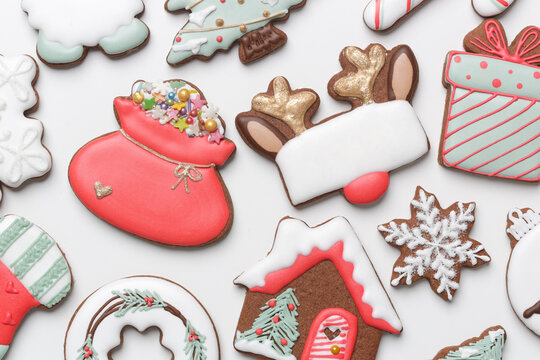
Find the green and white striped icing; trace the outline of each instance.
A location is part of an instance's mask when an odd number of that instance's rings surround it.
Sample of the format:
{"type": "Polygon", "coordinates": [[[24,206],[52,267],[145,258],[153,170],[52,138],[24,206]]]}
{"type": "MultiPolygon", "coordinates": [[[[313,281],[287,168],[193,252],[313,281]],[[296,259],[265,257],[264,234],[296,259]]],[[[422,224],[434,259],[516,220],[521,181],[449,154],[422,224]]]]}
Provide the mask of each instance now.
{"type": "Polygon", "coordinates": [[[502,328],[497,330],[488,332],[488,335],[478,341],[462,347],[455,351],[451,351],[443,358],[440,360],[462,360],[466,359],[471,360],[502,360],[502,354],[505,343],[505,332],[502,328]]]}
{"type": "Polygon", "coordinates": [[[289,8],[302,2],[302,0],[248,0],[242,3],[235,0],[222,2],[218,0],[169,0],[166,6],[169,11],[175,11],[183,9],[191,10],[190,20],[179,32],[176,36],[171,50],[168,56],[169,64],[175,64],[195,55],[210,56],[220,49],[224,50],[230,48],[234,42],[245,34],[264,26],[274,19],[286,16],[289,8]],[[220,27],[216,26],[216,19],[223,19],[224,25],[220,27]],[[246,31],[242,32],[240,28],[241,23],[246,26],[246,31]],[[263,15],[264,11],[270,12],[268,18],[263,15]],[[216,39],[221,36],[221,42],[216,39]],[[176,40],[180,38],[180,43],[176,40]]]}
{"type": "Polygon", "coordinates": [[[52,307],[64,298],[71,288],[71,273],[67,262],[54,240],[39,227],[24,218],[14,215],[8,215],[0,218],[0,261],[9,268],[36,300],[46,307],[52,307]]]}

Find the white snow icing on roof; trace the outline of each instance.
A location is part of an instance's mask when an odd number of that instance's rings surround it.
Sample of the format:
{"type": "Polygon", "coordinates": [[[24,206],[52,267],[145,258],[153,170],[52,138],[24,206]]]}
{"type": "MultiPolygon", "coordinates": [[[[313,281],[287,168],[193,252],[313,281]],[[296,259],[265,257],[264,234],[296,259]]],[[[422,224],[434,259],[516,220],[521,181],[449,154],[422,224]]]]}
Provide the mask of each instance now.
{"type": "Polygon", "coordinates": [[[364,287],[362,301],[373,308],[372,318],[381,319],[385,321],[398,331],[402,330],[402,324],[385,291],[360,241],[349,222],[343,217],[336,217],[321,225],[311,228],[299,219],[287,218],[281,221],[277,230],[274,244],[271,252],[254,266],[240,275],[234,282],[245,286],[250,289],[256,287],[265,287],[265,276],[271,273],[292,266],[299,255],[308,256],[314,248],[324,251],[329,250],[332,246],[341,241],[343,242],[343,260],[354,265],[353,280],[364,287]]]}

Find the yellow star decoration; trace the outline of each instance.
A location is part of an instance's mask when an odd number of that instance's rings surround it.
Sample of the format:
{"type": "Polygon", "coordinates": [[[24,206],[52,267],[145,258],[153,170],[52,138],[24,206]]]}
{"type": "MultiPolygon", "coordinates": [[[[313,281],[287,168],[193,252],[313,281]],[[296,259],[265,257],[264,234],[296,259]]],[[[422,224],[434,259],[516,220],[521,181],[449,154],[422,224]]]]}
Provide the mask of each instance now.
{"type": "Polygon", "coordinates": [[[171,107],[174,109],[179,111],[183,108],[186,107],[186,103],[176,103],[171,107]]]}
{"type": "Polygon", "coordinates": [[[190,125],[186,123],[186,118],[180,118],[174,125],[174,127],[178,128],[182,133],[186,128],[190,127],[188,126],[190,125]]]}

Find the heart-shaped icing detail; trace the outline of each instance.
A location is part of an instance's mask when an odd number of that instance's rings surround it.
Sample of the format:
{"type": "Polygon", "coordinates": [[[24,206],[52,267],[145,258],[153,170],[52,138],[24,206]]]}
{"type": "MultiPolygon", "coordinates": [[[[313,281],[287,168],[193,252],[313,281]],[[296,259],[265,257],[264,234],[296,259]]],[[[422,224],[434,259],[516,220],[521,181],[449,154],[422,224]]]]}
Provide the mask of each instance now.
{"type": "Polygon", "coordinates": [[[340,329],[335,329],[337,330],[333,331],[329,328],[328,327],[324,329],[324,333],[329,340],[331,341],[337,337],[338,337],[341,332],[340,329]]]}
{"type": "Polygon", "coordinates": [[[94,183],[94,187],[96,195],[97,198],[100,199],[100,200],[109,195],[112,193],[112,187],[110,186],[102,186],[104,185],[100,182],[98,181],[94,183]]]}
{"type": "Polygon", "coordinates": [[[19,292],[15,287],[12,281],[9,281],[6,285],[5,292],[11,294],[18,294],[19,292]]]}
{"type": "Polygon", "coordinates": [[[13,326],[17,325],[16,324],[13,320],[12,314],[10,312],[6,312],[4,318],[2,322],[4,325],[13,326]]]}

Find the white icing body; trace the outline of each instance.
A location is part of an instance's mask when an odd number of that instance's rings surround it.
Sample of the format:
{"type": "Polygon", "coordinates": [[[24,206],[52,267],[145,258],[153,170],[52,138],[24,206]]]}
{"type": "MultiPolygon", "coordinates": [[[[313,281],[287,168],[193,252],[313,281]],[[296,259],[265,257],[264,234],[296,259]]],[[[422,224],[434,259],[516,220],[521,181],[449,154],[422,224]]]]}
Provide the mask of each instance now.
{"type": "MultiPolygon", "coordinates": [[[[84,301],[74,316],[67,332],[64,351],[66,360],[74,360],[79,359],[80,353],[79,351],[85,340],[88,326],[94,316],[105,302],[113,296],[112,291],[117,291],[121,292],[125,289],[134,289],[155,291],[165,301],[180,311],[198,331],[206,337],[205,343],[207,359],[219,360],[220,356],[217,335],[212,322],[207,313],[198,300],[185,289],[165,279],[147,276],[141,276],[118,280],[99,289],[84,301]]],[[[161,328],[162,337],[161,343],[173,353],[174,359],[181,360],[190,360],[184,353],[184,338],[186,329],[181,320],[167,312],[163,308],[140,312],[128,312],[123,317],[109,316],[99,325],[93,339],[93,345],[101,359],[107,357],[108,351],[120,344],[120,335],[123,328],[129,325],[142,332],[152,326],[161,328]]]]}
{"type": "Polygon", "coordinates": [[[499,0],[472,0],[473,7],[478,14],[484,17],[492,17],[500,14],[506,10],[515,0],[505,0],[505,4],[499,0]]]}
{"type": "Polygon", "coordinates": [[[49,153],[41,143],[43,127],[40,121],[25,117],[24,112],[35,106],[38,100],[35,92],[32,86],[32,82],[37,73],[37,65],[31,57],[24,55],[17,55],[13,56],[0,56],[0,181],[10,187],[18,187],[28,179],[42,176],[50,170],[52,161],[49,153]]]}
{"type": "Polygon", "coordinates": [[[79,45],[90,46],[97,46],[100,40],[115,33],[120,26],[131,24],[135,16],[143,11],[144,5],[141,0],[48,0],[22,0],[21,5],[23,10],[27,12],[30,25],[34,28],[42,31],[48,40],[60,43],[67,48],[79,45]]]}
{"type": "Polygon", "coordinates": [[[379,0],[381,1],[371,0],[365,8],[363,16],[367,26],[373,30],[380,30],[378,31],[386,30],[393,26],[396,22],[413,10],[426,0],[410,0],[410,7],[408,7],[409,0],[379,0]]]}
{"type": "Polygon", "coordinates": [[[524,222],[520,227],[518,222],[522,234],[512,251],[507,270],[507,287],[509,299],[514,310],[517,315],[522,322],[537,335],[540,336],[540,314],[536,314],[527,319],[523,315],[524,311],[536,304],[540,299],[540,287],[539,283],[540,275],[540,268],[539,264],[540,254],[540,226],[533,224],[530,226],[531,230],[527,229],[524,222]]]}
{"type": "Polygon", "coordinates": [[[398,168],[419,158],[428,151],[428,144],[425,133],[412,106],[407,101],[398,100],[385,103],[366,105],[332,119],[325,123],[314,127],[286,143],[277,155],[276,162],[280,169],[292,203],[296,205],[310,200],[318,196],[343,188],[360,176],[373,172],[388,171],[398,168]]]}
{"type": "Polygon", "coordinates": [[[242,284],[248,288],[261,287],[265,286],[265,277],[269,274],[279,270],[288,268],[293,265],[299,255],[307,256],[316,248],[322,251],[326,251],[339,242],[343,241],[343,260],[354,265],[353,280],[365,288],[362,300],[373,308],[372,316],[385,321],[398,331],[402,330],[402,324],[391,303],[359,239],[348,221],[342,217],[337,217],[327,222],[314,228],[308,227],[305,223],[297,219],[287,218],[281,221],[277,230],[274,244],[271,252],[254,266],[243,273],[235,280],[235,284],[242,284]]]}
{"type": "MultiPolygon", "coordinates": [[[[234,346],[237,350],[253,354],[261,355],[267,358],[277,360],[297,360],[295,356],[291,354],[282,356],[277,353],[272,347],[272,341],[268,339],[262,342],[256,341],[248,341],[246,338],[235,341],[234,346]]],[[[236,339],[240,339],[241,333],[237,330],[236,339]]]]}

